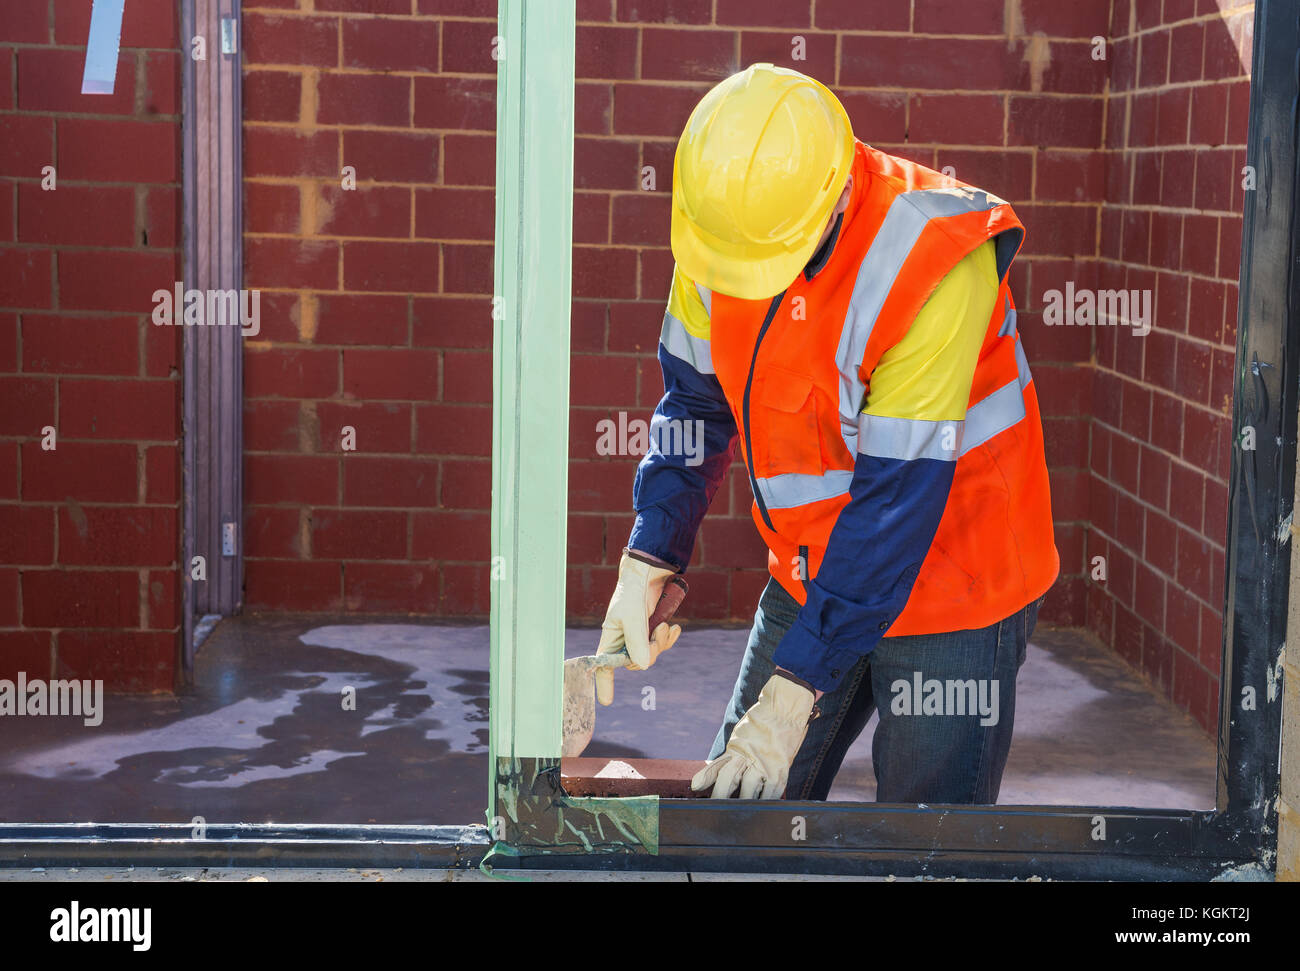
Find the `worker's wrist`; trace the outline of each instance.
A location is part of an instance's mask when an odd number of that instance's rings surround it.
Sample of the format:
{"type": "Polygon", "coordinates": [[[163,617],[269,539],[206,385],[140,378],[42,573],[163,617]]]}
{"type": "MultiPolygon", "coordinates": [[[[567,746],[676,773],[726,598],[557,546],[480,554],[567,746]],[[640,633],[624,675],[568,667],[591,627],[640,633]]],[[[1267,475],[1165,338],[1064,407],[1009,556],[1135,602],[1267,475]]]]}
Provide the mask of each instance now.
{"type": "Polygon", "coordinates": [[[774,676],[778,676],[790,681],[800,686],[813,693],[814,697],[814,701],[819,701],[825,693],[811,684],[798,677],[791,672],[783,668],[777,667],[774,672],[774,676]]]}
{"type": "Polygon", "coordinates": [[[678,568],[669,562],[644,552],[625,547],[623,553],[629,557],[659,568],[671,570],[675,573],[678,572],[678,568]]]}

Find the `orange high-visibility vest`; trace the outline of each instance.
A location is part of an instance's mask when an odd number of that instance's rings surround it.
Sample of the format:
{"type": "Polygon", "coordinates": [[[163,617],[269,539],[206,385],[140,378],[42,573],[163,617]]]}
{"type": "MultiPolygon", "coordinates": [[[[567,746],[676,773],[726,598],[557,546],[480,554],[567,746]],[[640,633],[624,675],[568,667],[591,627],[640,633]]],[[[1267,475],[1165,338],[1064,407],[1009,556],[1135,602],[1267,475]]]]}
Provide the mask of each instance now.
{"type": "Polygon", "coordinates": [[[754,494],[753,517],[769,548],[770,574],[802,604],[807,596],[792,562],[806,562],[807,576],[814,578],[838,515],[847,504],[860,435],[907,435],[907,428],[869,426],[861,412],[875,365],[904,335],[931,293],[960,260],[991,239],[995,245],[1000,289],[976,366],[948,500],[937,532],[914,583],[905,608],[888,629],[889,636],[981,628],[1000,621],[1048,591],[1058,571],[1039,406],[1016,324],[1006,273],[1023,239],[1023,227],[1007,202],[925,167],[858,144],[853,169],[855,187],[829,262],[809,279],[803,273],[774,300],[746,301],[699,288],[708,311],[712,364],[734,415],[754,494]]]}

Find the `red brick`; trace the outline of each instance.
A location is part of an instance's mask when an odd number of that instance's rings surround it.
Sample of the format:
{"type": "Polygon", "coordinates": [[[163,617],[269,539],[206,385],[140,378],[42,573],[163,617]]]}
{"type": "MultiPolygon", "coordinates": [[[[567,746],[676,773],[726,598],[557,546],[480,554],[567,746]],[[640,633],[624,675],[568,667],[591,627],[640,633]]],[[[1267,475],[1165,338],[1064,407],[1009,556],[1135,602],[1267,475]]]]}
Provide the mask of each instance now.
{"type": "Polygon", "coordinates": [[[814,22],[819,29],[835,29],[885,31],[909,31],[910,5],[901,3],[867,4],[859,0],[814,0],[814,22]]]}
{"type": "Polygon", "coordinates": [[[496,131],[496,81],[489,79],[423,76],[415,78],[415,106],[414,123],[416,127],[461,130],[496,131]]]}
{"type": "Polygon", "coordinates": [[[17,308],[48,308],[53,306],[52,262],[50,252],[9,247],[0,247],[0,279],[5,280],[5,292],[0,298],[5,304],[17,308]]]}
{"type": "Polygon", "coordinates": [[[157,115],[180,115],[181,62],[179,53],[168,51],[156,51],[145,55],[145,79],[144,106],[146,113],[157,115]]]}
{"type": "Polygon", "coordinates": [[[51,41],[49,16],[50,6],[43,0],[14,0],[6,8],[5,39],[9,43],[32,44],[47,44],[51,41]]]}
{"type": "Polygon", "coordinates": [[[338,284],[339,245],[333,242],[303,239],[271,238],[253,238],[245,238],[245,287],[282,287],[291,285],[332,291],[338,284]]]}
{"type": "Polygon", "coordinates": [[[1239,48],[1230,26],[1231,21],[1221,20],[1211,24],[1206,33],[1204,59],[1204,77],[1208,79],[1233,78],[1250,73],[1243,62],[1248,55],[1243,56],[1244,52],[1239,48]]]}
{"type": "Polygon", "coordinates": [[[418,298],[413,301],[412,343],[416,346],[449,347],[464,348],[490,346],[492,338],[491,300],[481,297],[438,297],[434,298],[418,298]]]}
{"type": "Polygon", "coordinates": [[[449,240],[453,239],[492,240],[495,229],[495,194],[487,190],[429,188],[415,190],[416,218],[416,237],[449,240]]]}
{"type": "MultiPolygon", "coordinates": [[[[508,58],[512,56],[508,45],[503,49],[494,46],[494,38],[498,37],[496,20],[475,22],[455,20],[443,22],[442,69],[443,73],[496,75],[496,62],[493,58],[494,49],[508,58]]],[[[491,9],[480,15],[493,16],[491,9]]]]}
{"type": "Polygon", "coordinates": [[[324,185],[317,188],[320,195],[320,214],[316,232],[321,235],[371,237],[409,237],[411,220],[411,192],[407,187],[363,185],[351,190],[345,190],[340,186],[324,185]]]}
{"type": "Polygon", "coordinates": [[[355,453],[410,453],[412,444],[411,405],[402,403],[390,402],[363,402],[359,403],[321,402],[316,405],[317,421],[317,441],[314,446],[321,451],[341,451],[343,428],[350,426],[354,431],[355,453]]]}
{"type": "Polygon", "coordinates": [[[841,38],[840,85],[851,86],[920,89],[951,89],[955,78],[960,79],[960,88],[970,91],[1014,88],[1018,68],[1006,54],[1005,41],[999,38],[971,38],[845,35],[841,38]],[[935,64],[943,64],[943,70],[935,70],[935,64]]]}
{"type": "MultiPolygon", "coordinates": [[[[652,61],[666,53],[658,46],[646,49],[644,37],[646,31],[628,27],[584,25],[577,28],[576,39],[576,76],[586,79],[628,79],[636,77],[638,58],[638,34],[642,34],[642,77],[664,77],[653,70],[647,72],[646,67],[656,68],[652,61]]],[[[734,43],[732,35],[725,35],[729,51],[734,43]]],[[[675,31],[676,37],[685,38],[683,32],[675,31]]]]}
{"type": "Polygon", "coordinates": [[[403,296],[360,295],[338,294],[318,296],[316,343],[323,344],[403,345],[407,343],[409,326],[408,298],[403,296]]]}
{"type": "Polygon", "coordinates": [[[912,94],[909,100],[909,140],[916,142],[928,142],[980,145],[988,142],[990,132],[999,130],[1004,117],[1004,97],[996,94],[912,94]]]}
{"type": "MultiPolygon", "coordinates": [[[[640,71],[645,80],[702,81],[715,83],[740,69],[741,63],[737,57],[736,34],[730,31],[682,31],[678,28],[641,28],[640,71]]],[[[618,78],[632,77],[636,62],[635,31],[615,28],[596,38],[605,42],[600,49],[603,56],[587,70],[579,69],[585,77],[618,78]],[[620,40],[630,36],[630,44],[620,40]]],[[[591,32],[602,28],[585,28],[591,32]]],[[[785,42],[788,57],[788,35],[785,42]]]]}
{"type": "Polygon", "coordinates": [[[1090,148],[1101,144],[1103,102],[1097,98],[1057,98],[1011,95],[1008,105],[1007,139],[1008,145],[1033,145],[1063,148],[1090,148]]]}
{"type": "MultiPolygon", "coordinates": [[[[1077,202],[1094,201],[1103,197],[1101,156],[1094,152],[1072,152],[1045,150],[1038,153],[1036,163],[1035,188],[1035,198],[1039,200],[1056,200],[1077,202]]],[[[1023,191],[1023,183],[1002,182],[1004,192],[1016,187],[1023,191]]],[[[990,186],[995,192],[998,186],[990,186]]],[[[949,155],[945,149],[944,156],[949,155]]],[[[971,181],[963,177],[963,181],[971,181]]]]}
{"type": "Polygon", "coordinates": [[[63,628],[86,627],[130,628],[139,626],[139,580],[135,571],[26,570],[22,578],[23,622],[30,627],[54,627],[63,628]]]}
{"type": "Polygon", "coordinates": [[[23,370],[47,373],[133,374],[138,372],[137,351],[141,324],[135,319],[128,317],[80,317],[25,314],[23,318],[23,370]]]}
{"type": "MultiPolygon", "coordinates": [[[[245,124],[243,128],[244,175],[249,178],[264,177],[305,176],[317,178],[340,178],[337,135],[332,132],[303,133],[287,129],[271,128],[245,124]]],[[[352,136],[377,136],[381,133],[348,133],[346,144],[350,145],[352,136]]],[[[347,164],[357,164],[349,160],[347,164]]]]}
{"type": "Polygon", "coordinates": [[[395,75],[347,74],[323,72],[318,83],[318,121],[322,124],[347,124],[406,127],[410,119],[411,83],[409,78],[395,75]]]}
{"type": "MultiPolygon", "coordinates": [[[[419,559],[483,561],[485,570],[490,554],[490,516],[487,512],[437,510],[416,514],[414,518],[412,541],[412,557],[419,559]]],[[[596,526],[600,526],[600,520],[595,518],[596,526]]],[[[599,561],[598,549],[594,560],[599,561]]]]}
{"type": "Polygon", "coordinates": [[[34,438],[41,434],[45,426],[55,424],[55,382],[50,378],[28,376],[24,374],[5,374],[0,380],[1,399],[6,405],[0,413],[0,434],[34,438]]]}
{"type": "Polygon", "coordinates": [[[1190,281],[1189,312],[1189,334],[1216,343],[1221,342],[1225,292],[1223,284],[1195,278],[1190,281]]]}
{"type": "MultiPolygon", "coordinates": [[[[641,183],[641,171],[639,145],[633,141],[620,141],[580,137],[575,139],[575,165],[574,180],[575,188],[584,189],[638,190],[641,183]]],[[[656,185],[661,178],[666,182],[671,181],[671,166],[665,169],[661,167],[656,169],[656,185]]]]}
{"type": "Polygon", "coordinates": [[[416,450],[422,454],[480,456],[490,455],[492,439],[491,408],[478,405],[443,404],[433,404],[416,407],[416,450]]]}
{"type": "Polygon", "coordinates": [[[249,397],[325,398],[336,394],[338,389],[338,351],[295,347],[279,347],[267,348],[247,347],[244,354],[244,394],[249,397]]]}
{"type": "Polygon", "coordinates": [[[377,71],[412,71],[419,72],[436,70],[439,21],[426,20],[367,18],[363,19],[343,19],[342,24],[342,66],[377,71]]]}
{"type": "Polygon", "coordinates": [[[639,192],[635,194],[621,194],[613,198],[613,243],[620,244],[660,245],[668,239],[671,211],[671,196],[667,193],[639,192]]]}
{"type": "Polygon", "coordinates": [[[627,298],[636,296],[637,270],[636,251],[627,249],[576,247],[573,259],[573,294],[574,298],[599,297],[627,298]]]}
{"type": "Polygon", "coordinates": [[[1157,97],[1156,138],[1155,145],[1181,145],[1188,141],[1190,111],[1190,89],[1185,87],[1165,90],[1160,92],[1157,97]]]}
{"type": "Polygon", "coordinates": [[[487,350],[466,352],[448,351],[444,355],[442,400],[449,402],[474,402],[491,403],[493,394],[492,380],[493,366],[491,354],[487,350]]]}
{"type": "Polygon", "coordinates": [[[378,457],[349,456],[344,464],[344,502],[351,507],[364,506],[410,508],[428,508],[437,505],[438,463],[422,457],[412,458],[389,456],[378,457]]]}
{"type": "Polygon", "coordinates": [[[344,245],[344,288],[352,291],[365,290],[407,292],[437,292],[439,288],[439,245],[432,243],[406,242],[349,242],[344,245]]]}
{"type": "Polygon", "coordinates": [[[490,601],[490,574],[486,564],[446,565],[441,567],[443,589],[438,606],[441,613],[481,617],[488,613],[490,601]]]}
{"type": "Polygon", "coordinates": [[[242,16],[241,35],[244,57],[249,63],[258,65],[277,64],[331,67],[338,66],[338,20],[332,17],[294,15],[286,16],[248,12],[242,16]]]}
{"type": "Polygon", "coordinates": [[[615,0],[616,14],[619,21],[653,24],[661,23],[676,24],[709,24],[712,19],[712,0],[615,0]]]}
{"type": "Polygon", "coordinates": [[[250,506],[261,504],[286,503],[329,506],[338,504],[338,457],[309,455],[266,455],[246,454],[244,460],[244,477],[245,501],[250,506]]]}
{"type": "Polygon", "coordinates": [[[495,138],[491,136],[447,134],[443,139],[444,161],[444,185],[493,186],[495,181],[495,138]]]}
{"type": "Polygon", "coordinates": [[[916,33],[931,34],[1003,34],[1006,29],[1003,22],[1003,11],[990,4],[977,4],[940,0],[922,0],[915,8],[912,28],[916,33]]]}
{"type": "MultiPolygon", "coordinates": [[[[410,0],[314,0],[314,9],[318,11],[338,11],[346,14],[357,13],[392,14],[411,14],[410,0]]],[[[422,14],[429,13],[447,13],[460,14],[466,12],[452,8],[462,6],[467,7],[471,11],[481,11],[483,7],[483,0],[420,0],[418,12],[422,14]]],[[[293,6],[297,0],[287,0],[287,6],[293,6]]]]}
{"type": "Polygon", "coordinates": [[[13,51],[8,48],[0,48],[0,111],[11,111],[14,106],[14,60],[13,51]]]}
{"type": "Polygon", "coordinates": [[[1217,146],[1225,143],[1225,136],[1228,107],[1229,86],[1224,84],[1202,84],[1193,88],[1189,140],[1191,144],[1217,146]]]}
{"type": "Polygon", "coordinates": [[[74,379],[65,377],[60,380],[59,401],[59,430],[64,435],[81,439],[130,439],[134,441],[156,441],[175,440],[179,431],[180,387],[175,382],[164,380],[127,380],[119,378],[74,379]]]}
{"type": "Polygon", "coordinates": [[[343,164],[354,166],[358,183],[366,181],[433,182],[438,176],[439,140],[437,135],[421,133],[366,131],[348,131],[344,134],[343,151],[343,164]]]}
{"type": "Polygon", "coordinates": [[[801,28],[811,26],[810,13],[810,4],[804,2],[792,3],[787,0],[716,0],[716,21],[720,24],[747,26],[754,25],[801,28]]]}
{"type": "Polygon", "coordinates": [[[138,121],[70,118],[58,120],[58,175],[60,180],[81,180],[101,182],[171,183],[179,182],[180,128],[172,122],[142,122],[138,121]]]}
{"type": "MultiPolygon", "coordinates": [[[[768,32],[744,31],[741,36],[740,58],[737,67],[757,63],[772,63],[778,66],[800,71],[832,85],[837,73],[836,35],[809,32],[796,34],[785,31],[768,32]]],[[[730,48],[723,44],[723,50],[730,54],[730,48]]],[[[643,52],[643,76],[645,76],[643,52]]],[[[850,111],[850,118],[856,120],[853,115],[850,111]]],[[[873,136],[873,142],[880,136],[873,136]]]]}
{"type": "Polygon", "coordinates": [[[249,399],[246,395],[243,404],[243,420],[244,446],[246,451],[296,451],[299,440],[299,418],[300,406],[298,402],[272,399],[249,399]]]}
{"type": "Polygon", "coordinates": [[[1211,349],[1205,345],[1193,341],[1179,339],[1177,350],[1176,381],[1173,390],[1183,398],[1204,405],[1210,404],[1210,377],[1211,349]]]}
{"type": "Polygon", "coordinates": [[[124,693],[171,692],[175,686],[175,667],[178,650],[178,637],[175,631],[120,630],[114,631],[90,630],[86,631],[66,630],[58,634],[56,675],[61,678],[80,680],[103,680],[106,691],[124,693]]]}
{"type": "Polygon", "coordinates": [[[448,293],[476,293],[491,295],[493,291],[494,259],[493,246],[482,246],[450,243],[442,246],[444,275],[441,289],[448,293]]]}
{"type": "Polygon", "coordinates": [[[406,348],[396,349],[370,349],[346,348],[343,352],[343,390],[346,395],[363,400],[392,399],[428,401],[436,398],[438,382],[438,357],[436,352],[406,348]]]}
{"type": "Polygon", "coordinates": [[[18,106],[20,110],[81,113],[103,115],[129,115],[134,113],[136,64],[136,55],[124,52],[119,55],[113,94],[81,94],[81,85],[85,63],[84,39],[82,49],[24,48],[17,51],[18,106]]]}
{"type": "Polygon", "coordinates": [[[440,572],[446,573],[449,568],[414,564],[370,563],[350,563],[344,563],[344,609],[351,611],[386,612],[397,611],[431,613],[438,608],[438,577],[440,572]]]}
{"type": "Polygon", "coordinates": [[[178,511],[173,508],[150,507],[138,508],[79,506],[74,509],[65,506],[59,510],[59,562],[63,564],[102,566],[166,566],[176,561],[178,552],[178,511]]]}
{"type": "Polygon", "coordinates": [[[299,510],[295,508],[273,507],[253,507],[245,510],[244,519],[244,551],[247,557],[255,559],[268,558],[282,558],[297,559],[302,557],[299,510]]]}
{"type": "Polygon", "coordinates": [[[1138,85],[1145,88],[1163,85],[1167,81],[1168,69],[1169,31],[1157,31],[1142,35],[1139,41],[1140,59],[1140,66],[1138,78],[1138,85]]]}
{"type": "Polygon", "coordinates": [[[589,84],[578,82],[575,89],[575,132],[579,134],[607,134],[611,133],[612,107],[612,92],[609,84],[589,84]]]}
{"type": "Polygon", "coordinates": [[[402,511],[352,510],[313,510],[311,517],[311,543],[313,557],[352,560],[400,559],[405,557],[407,545],[407,514],[402,511]]]}
{"type": "Polygon", "coordinates": [[[97,246],[130,246],[134,244],[135,208],[135,191],[127,187],[99,186],[90,187],[66,185],[51,191],[43,190],[39,183],[25,183],[18,186],[18,237],[24,242],[97,246]]]}
{"type": "MultiPolygon", "coordinates": [[[[857,136],[872,143],[897,141],[901,142],[907,133],[906,114],[907,94],[900,92],[881,92],[843,91],[838,94],[857,136]]],[[[985,153],[990,157],[1006,158],[1007,153],[1000,151],[985,153]]]]}
{"type": "Polygon", "coordinates": [[[301,192],[298,185],[281,183],[261,183],[245,181],[243,185],[245,231],[251,233],[278,233],[297,234],[300,230],[300,204],[301,192]]]}
{"type": "MultiPolygon", "coordinates": [[[[674,261],[670,250],[666,247],[640,250],[638,254],[639,274],[639,290],[636,295],[642,297],[657,297],[665,300],[669,292],[674,265],[674,261]]],[[[645,362],[656,378],[660,375],[659,368],[652,362],[645,362]]],[[[621,295],[627,297],[634,296],[630,291],[621,295]]]]}
{"type": "Polygon", "coordinates": [[[136,313],[152,313],[155,305],[152,295],[159,289],[171,289],[177,276],[177,257],[173,254],[138,250],[120,251],[62,252],[59,257],[60,306],[70,309],[125,311],[136,313]]]}
{"type": "Polygon", "coordinates": [[[244,119],[248,121],[269,122],[298,122],[300,112],[302,75],[283,71],[259,70],[244,73],[242,81],[242,91],[244,119]]]}
{"type": "Polygon", "coordinates": [[[48,566],[54,563],[55,508],[6,504],[0,506],[0,559],[7,565],[48,566]]]}
{"type": "Polygon", "coordinates": [[[616,84],[614,98],[614,133],[623,135],[634,134],[679,137],[687,119],[707,88],[681,85],[616,84]]]}
{"type": "Polygon", "coordinates": [[[145,449],[146,473],[146,501],[152,503],[176,503],[180,494],[180,451],[175,445],[152,446],[145,449]]]}
{"type": "Polygon", "coordinates": [[[1171,578],[1176,571],[1178,526],[1173,520],[1148,508],[1145,519],[1144,554],[1147,562],[1171,578]]]}
{"type": "Polygon", "coordinates": [[[153,628],[174,629],[180,626],[179,613],[177,572],[173,569],[165,571],[160,570],[150,571],[148,578],[148,613],[147,626],[153,628]]]}
{"type": "Polygon", "coordinates": [[[491,463],[484,460],[455,459],[439,462],[441,481],[439,504],[448,508],[487,509],[491,488],[491,463]]]}
{"type": "Polygon", "coordinates": [[[1205,23],[1189,23],[1173,28],[1170,34],[1170,51],[1169,78],[1170,84],[1201,80],[1206,28],[1205,23]]]}
{"type": "Polygon", "coordinates": [[[317,612],[338,611],[344,608],[341,592],[342,566],[336,562],[248,559],[245,566],[246,608],[287,611],[312,611],[317,612]]]}
{"type": "Polygon", "coordinates": [[[157,248],[170,248],[176,246],[180,237],[180,192],[174,188],[150,188],[145,191],[146,195],[142,243],[157,248]]]}

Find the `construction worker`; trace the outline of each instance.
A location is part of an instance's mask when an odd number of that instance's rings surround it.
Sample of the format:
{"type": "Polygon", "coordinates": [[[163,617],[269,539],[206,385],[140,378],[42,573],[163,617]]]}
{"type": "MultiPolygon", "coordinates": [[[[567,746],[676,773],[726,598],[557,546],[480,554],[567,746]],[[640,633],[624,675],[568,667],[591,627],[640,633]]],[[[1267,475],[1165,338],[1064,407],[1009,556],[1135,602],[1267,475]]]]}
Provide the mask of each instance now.
{"type": "MultiPolygon", "coordinates": [[[[1058,574],[1039,409],[1006,278],[1025,231],[1008,203],[972,186],[856,141],[843,106],[824,85],[798,72],[758,63],[714,86],[693,111],[678,144],[673,172],[671,242],[676,264],[658,352],[665,385],[634,485],[635,518],[598,651],[628,650],[634,670],[648,668],[681,634],[675,625],[646,626],[667,578],[687,567],[702,519],[739,445],[754,497],[752,516],[769,549],[769,572],[732,699],[706,765],[691,784],[715,797],[825,799],[849,746],[878,709],[873,758],[879,800],[887,802],[995,803],[1012,736],[1016,679],[1042,598],[1058,574]],[[703,450],[689,462],[662,432],[699,421],[703,450]]],[[[612,672],[606,671],[599,698],[612,701],[612,672]]]]}

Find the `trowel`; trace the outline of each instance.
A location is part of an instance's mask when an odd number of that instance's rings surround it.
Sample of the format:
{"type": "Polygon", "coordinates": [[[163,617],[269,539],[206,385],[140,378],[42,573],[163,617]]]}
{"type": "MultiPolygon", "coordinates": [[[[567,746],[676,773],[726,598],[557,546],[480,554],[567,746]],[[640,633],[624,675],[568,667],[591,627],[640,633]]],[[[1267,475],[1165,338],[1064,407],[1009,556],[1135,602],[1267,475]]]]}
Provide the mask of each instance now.
{"type": "MultiPolygon", "coordinates": [[[[562,757],[580,756],[593,738],[596,706],[595,695],[595,674],[598,669],[627,667],[631,660],[625,649],[617,652],[579,657],[566,660],[564,664],[562,740],[562,757]]],[[[662,623],[669,620],[679,607],[689,587],[682,577],[673,575],[666,581],[658,603],[648,622],[648,632],[652,632],[662,623]]]]}

